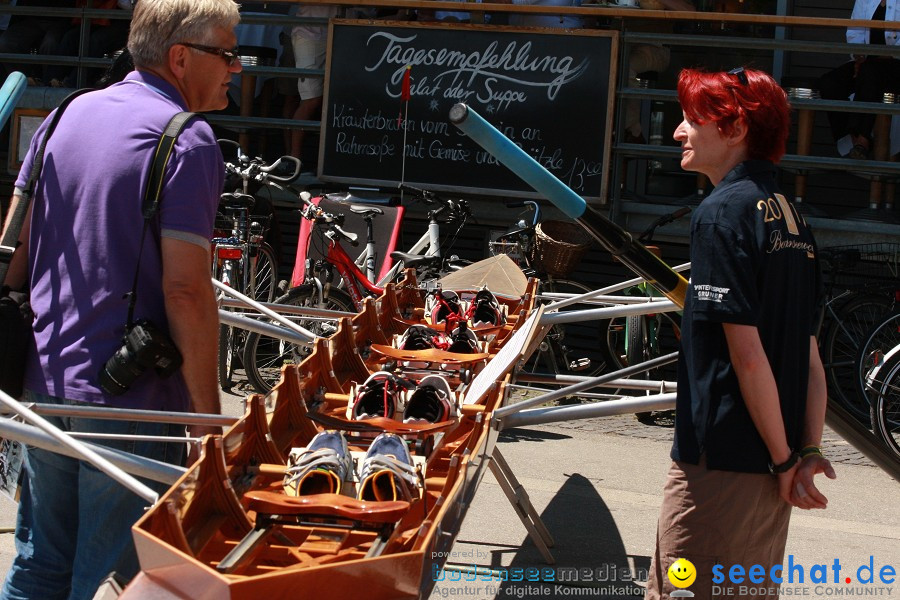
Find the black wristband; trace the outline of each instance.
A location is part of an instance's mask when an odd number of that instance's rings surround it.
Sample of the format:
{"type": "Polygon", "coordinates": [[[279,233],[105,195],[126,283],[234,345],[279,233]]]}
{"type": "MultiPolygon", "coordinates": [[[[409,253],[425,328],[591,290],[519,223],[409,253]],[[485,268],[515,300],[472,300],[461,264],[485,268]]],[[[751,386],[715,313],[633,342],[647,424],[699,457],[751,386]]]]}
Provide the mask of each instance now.
{"type": "Polygon", "coordinates": [[[787,460],[780,464],[776,465],[769,461],[768,467],[771,474],[776,475],[788,471],[799,461],[801,457],[799,453],[795,451],[793,451],[787,460]]]}

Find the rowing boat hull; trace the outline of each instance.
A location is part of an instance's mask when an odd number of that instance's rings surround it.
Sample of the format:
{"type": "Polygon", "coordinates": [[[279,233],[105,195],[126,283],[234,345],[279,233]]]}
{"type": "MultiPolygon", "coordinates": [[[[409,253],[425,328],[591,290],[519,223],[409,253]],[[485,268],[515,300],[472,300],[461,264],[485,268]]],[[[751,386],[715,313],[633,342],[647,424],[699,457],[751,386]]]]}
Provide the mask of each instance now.
{"type": "MultiPolygon", "coordinates": [[[[318,600],[364,597],[368,600],[427,597],[431,592],[487,467],[499,432],[491,426],[491,414],[504,403],[511,365],[480,379],[482,393],[468,396],[456,420],[408,431],[398,423],[399,432],[422,443],[414,446],[425,460],[422,497],[411,502],[406,513],[383,534],[383,548],[373,554],[379,537],[365,526],[366,516],[351,518],[349,529],[334,529],[331,521],[315,516],[265,530],[261,514],[254,511],[253,491],[280,489],[280,474],[291,447],[304,446],[325,426],[340,422],[350,382],[359,380],[391,359],[372,351],[373,342],[384,343],[422,313],[422,299],[409,275],[407,281],[389,290],[354,317],[344,319],[333,337],[316,343],[313,353],[299,365],[285,365],[281,381],[267,397],[251,396],[246,414],[222,436],[206,437],[200,459],[133,528],[142,573],[125,592],[124,597],[259,600],[311,598],[318,600]],[[432,451],[422,450],[437,432],[440,440],[432,451]],[[259,531],[265,542],[247,542],[259,531]]],[[[491,355],[495,356],[533,309],[533,284],[523,298],[509,301],[510,327],[490,333],[491,355]]],[[[449,373],[464,391],[473,391],[480,381],[471,382],[474,370],[488,365],[455,365],[449,373]]],[[[522,349],[532,341],[520,334],[522,349]]],[[[354,440],[368,433],[347,433],[354,440]]]]}

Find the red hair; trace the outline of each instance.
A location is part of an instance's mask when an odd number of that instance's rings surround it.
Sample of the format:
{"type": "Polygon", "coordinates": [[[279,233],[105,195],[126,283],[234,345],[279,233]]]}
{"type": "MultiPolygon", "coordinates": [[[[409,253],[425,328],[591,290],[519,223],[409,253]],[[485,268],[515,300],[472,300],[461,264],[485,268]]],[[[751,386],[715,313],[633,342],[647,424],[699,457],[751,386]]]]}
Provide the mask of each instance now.
{"type": "Polygon", "coordinates": [[[701,125],[710,122],[715,122],[719,130],[726,135],[730,134],[738,120],[743,121],[747,128],[746,140],[749,158],[769,160],[777,163],[785,153],[790,123],[790,105],[785,92],[768,73],[752,69],[739,69],[729,72],[710,73],[692,69],[683,69],[679,75],[678,88],[678,97],[684,113],[688,119],[701,125]]]}

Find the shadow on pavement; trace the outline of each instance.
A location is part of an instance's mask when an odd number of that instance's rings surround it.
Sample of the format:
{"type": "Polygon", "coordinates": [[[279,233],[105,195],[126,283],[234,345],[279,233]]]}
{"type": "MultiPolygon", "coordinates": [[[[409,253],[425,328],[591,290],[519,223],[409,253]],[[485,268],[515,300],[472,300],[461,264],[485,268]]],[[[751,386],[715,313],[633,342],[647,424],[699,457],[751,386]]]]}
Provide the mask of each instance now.
{"type": "MultiPolygon", "coordinates": [[[[570,476],[541,514],[541,518],[557,544],[551,549],[556,565],[547,565],[529,537],[515,551],[509,570],[512,579],[513,569],[519,568],[521,581],[505,581],[499,587],[496,598],[519,598],[555,600],[572,596],[604,599],[643,598],[644,588],[633,583],[633,579],[645,581],[650,561],[649,556],[627,556],[624,544],[609,508],[588,479],[577,473],[570,476]]],[[[495,550],[491,560],[494,569],[501,565],[501,554],[512,550],[495,550]]]]}
{"type": "Polygon", "coordinates": [[[538,442],[551,441],[571,438],[571,436],[554,432],[521,428],[512,428],[501,431],[498,441],[507,442],[517,442],[521,441],[534,442],[538,442]]]}

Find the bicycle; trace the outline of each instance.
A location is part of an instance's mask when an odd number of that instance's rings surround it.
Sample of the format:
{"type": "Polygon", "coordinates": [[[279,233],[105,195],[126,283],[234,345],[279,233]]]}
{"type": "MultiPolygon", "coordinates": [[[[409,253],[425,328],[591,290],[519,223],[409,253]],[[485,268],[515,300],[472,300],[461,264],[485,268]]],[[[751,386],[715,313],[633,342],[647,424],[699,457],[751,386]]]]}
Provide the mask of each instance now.
{"type": "Polygon", "coordinates": [[[867,245],[826,248],[820,252],[826,277],[826,296],[819,338],[820,352],[825,369],[830,396],[842,405],[861,422],[866,423],[870,420],[870,404],[866,396],[861,379],[864,373],[859,358],[860,350],[875,325],[895,308],[898,289],[897,275],[898,259],[898,247],[894,244],[867,244],[867,245]]]}
{"type": "MultiPolygon", "coordinates": [[[[872,428],[877,437],[881,440],[890,451],[900,458],[900,346],[896,346],[886,352],[882,360],[872,366],[865,377],[867,390],[872,401],[870,409],[870,416],[872,428]]],[[[897,315],[893,315],[887,321],[895,319],[897,315]]]]}
{"type": "MultiPolygon", "coordinates": [[[[264,241],[274,215],[253,214],[257,201],[255,197],[242,191],[236,191],[222,194],[216,220],[214,236],[212,240],[212,274],[215,279],[259,301],[271,302],[275,296],[277,285],[278,260],[274,249],[264,241]]],[[[246,157],[238,148],[237,163],[226,162],[226,172],[244,181],[243,189],[247,189],[248,181],[276,185],[270,179],[286,182],[294,178],[299,171],[299,161],[291,157],[282,157],[271,165],[267,165],[260,159],[246,157]],[[294,163],[294,176],[280,177],[272,174],[284,163],[294,163]]],[[[235,357],[239,356],[246,337],[244,332],[222,324],[219,331],[218,378],[222,389],[230,389],[233,384],[235,357]]]]}
{"type": "MultiPolygon", "coordinates": [[[[528,276],[537,276],[540,280],[538,295],[546,302],[591,292],[591,288],[576,281],[564,278],[564,274],[572,270],[589,245],[589,239],[576,225],[566,234],[575,236],[577,243],[557,243],[562,250],[549,259],[545,249],[551,238],[543,232],[542,226],[552,222],[541,223],[541,213],[539,205],[533,201],[515,201],[506,204],[507,208],[525,207],[531,211],[530,223],[523,219],[519,220],[515,227],[489,242],[489,253],[494,256],[506,253],[528,276]]],[[[574,375],[588,377],[600,374],[606,368],[606,362],[597,350],[598,329],[589,323],[554,324],[529,359],[520,368],[520,372],[532,374],[574,375]]],[[[576,303],[569,307],[573,310],[583,310],[598,307],[588,303],[576,303]]]]}
{"type": "MultiPolygon", "coordinates": [[[[680,313],[661,312],[635,316],[612,318],[601,323],[608,361],[614,371],[676,350],[680,339],[680,313]]],[[[637,240],[659,255],[659,248],[652,245],[653,237],[658,228],[678,220],[692,211],[691,207],[685,206],[671,213],[661,216],[648,226],[637,240]]],[[[650,298],[663,296],[651,285],[645,281],[624,291],[624,295],[650,298]]],[[[637,376],[642,379],[663,379],[662,374],[648,371],[637,376]]],[[[640,422],[646,422],[651,419],[653,413],[639,412],[634,415],[640,422]]]]}
{"type": "MultiPolygon", "coordinates": [[[[312,234],[308,242],[322,245],[324,260],[308,261],[304,280],[274,302],[281,304],[332,311],[353,312],[361,311],[364,298],[380,296],[384,288],[373,282],[343,247],[342,242],[357,245],[359,236],[342,228],[345,218],[343,214],[327,212],[315,204],[308,193],[302,191],[298,196],[304,204],[300,216],[312,224],[312,234]]],[[[244,345],[243,361],[247,376],[253,387],[263,394],[269,391],[280,375],[281,366],[287,362],[297,362],[310,353],[309,349],[256,333],[250,333],[244,345]]],[[[362,264],[373,265],[374,242],[373,221],[382,211],[376,206],[348,205],[348,210],[362,218],[366,223],[367,251],[362,254],[362,264]]],[[[407,253],[391,253],[394,259],[431,272],[440,265],[447,266],[452,259],[442,259],[439,254],[432,256],[407,253]]],[[[444,210],[431,211],[429,231],[412,246],[414,250],[428,247],[438,249],[438,217],[444,210]]],[[[299,317],[301,326],[321,336],[327,336],[334,331],[333,319],[303,316],[299,317]]],[[[448,216],[463,223],[469,214],[466,202],[459,200],[451,202],[439,199],[436,195],[427,194],[428,202],[441,202],[443,206],[454,207],[448,216]]],[[[370,276],[375,270],[368,268],[370,276]]]]}

